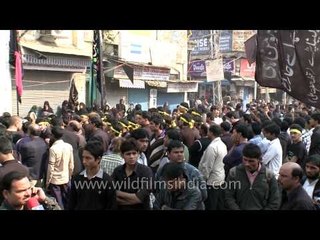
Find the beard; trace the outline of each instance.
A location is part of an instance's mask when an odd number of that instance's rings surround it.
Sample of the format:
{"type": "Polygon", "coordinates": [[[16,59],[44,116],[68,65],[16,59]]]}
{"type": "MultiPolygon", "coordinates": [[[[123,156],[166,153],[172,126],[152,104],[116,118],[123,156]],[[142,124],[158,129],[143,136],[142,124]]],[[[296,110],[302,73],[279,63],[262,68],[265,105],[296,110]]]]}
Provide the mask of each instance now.
{"type": "Polygon", "coordinates": [[[312,176],[307,174],[308,181],[309,180],[313,181],[319,178],[319,174],[316,174],[312,176]]]}

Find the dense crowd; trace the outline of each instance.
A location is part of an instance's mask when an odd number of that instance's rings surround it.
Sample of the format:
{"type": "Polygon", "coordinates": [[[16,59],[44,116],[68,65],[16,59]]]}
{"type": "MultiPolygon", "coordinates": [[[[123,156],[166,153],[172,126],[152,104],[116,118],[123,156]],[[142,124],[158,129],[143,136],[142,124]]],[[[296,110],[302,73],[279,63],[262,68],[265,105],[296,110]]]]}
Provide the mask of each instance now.
{"type": "Polygon", "coordinates": [[[0,171],[1,209],[30,209],[30,199],[35,199],[47,209],[94,210],[111,209],[124,210],[135,209],[148,210],[152,209],[163,210],[175,209],[184,210],[279,210],[317,210],[320,205],[320,112],[299,102],[284,107],[274,102],[254,101],[243,106],[241,102],[229,102],[222,106],[215,106],[198,100],[191,106],[186,102],[182,102],[172,111],[165,105],[161,107],[142,110],[140,104],[126,106],[122,98],[115,107],[107,105],[101,108],[96,104],[88,109],[84,103],[76,104],[64,101],[55,113],[47,100],[42,107],[33,106],[25,118],[4,112],[0,118],[0,171]]]}

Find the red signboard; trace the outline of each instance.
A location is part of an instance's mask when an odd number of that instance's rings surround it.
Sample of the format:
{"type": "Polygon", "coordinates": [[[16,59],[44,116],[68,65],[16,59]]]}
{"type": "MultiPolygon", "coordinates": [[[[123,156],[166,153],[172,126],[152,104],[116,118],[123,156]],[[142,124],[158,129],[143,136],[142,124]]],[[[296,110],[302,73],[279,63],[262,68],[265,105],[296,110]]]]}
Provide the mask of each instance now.
{"type": "Polygon", "coordinates": [[[250,65],[247,59],[241,59],[240,66],[240,76],[246,78],[250,78],[254,79],[255,75],[255,63],[254,63],[250,65]]]}

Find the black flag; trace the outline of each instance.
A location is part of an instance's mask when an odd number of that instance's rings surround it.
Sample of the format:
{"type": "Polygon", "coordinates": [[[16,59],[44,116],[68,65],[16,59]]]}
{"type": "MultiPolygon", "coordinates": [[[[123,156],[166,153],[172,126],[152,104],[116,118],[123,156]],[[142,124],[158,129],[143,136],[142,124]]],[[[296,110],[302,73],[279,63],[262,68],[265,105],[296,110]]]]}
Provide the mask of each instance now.
{"type": "Polygon", "coordinates": [[[76,102],[78,101],[78,93],[77,89],[75,85],[74,79],[72,79],[71,82],[69,93],[69,104],[73,104],[71,105],[76,106],[76,102]]]}
{"type": "Polygon", "coordinates": [[[267,87],[271,87],[281,89],[287,92],[288,94],[304,103],[315,107],[320,108],[320,79],[319,81],[320,73],[320,30],[259,30],[257,34],[257,44],[256,73],[255,77],[257,82],[262,86],[267,87]]]}
{"type": "Polygon", "coordinates": [[[256,51],[257,47],[256,38],[256,34],[255,34],[252,36],[244,42],[246,55],[248,61],[250,65],[256,61],[256,51]]]}
{"type": "Polygon", "coordinates": [[[133,85],[134,75],[134,71],[133,67],[127,66],[129,65],[124,64],[122,67],[124,71],[130,80],[131,80],[131,81],[133,85]]]}
{"type": "Polygon", "coordinates": [[[102,56],[100,50],[101,52],[100,31],[98,30],[94,30],[93,39],[93,43],[92,62],[92,81],[96,81],[97,87],[100,93],[102,93],[101,78],[102,71],[101,70],[101,66],[102,56]]]}

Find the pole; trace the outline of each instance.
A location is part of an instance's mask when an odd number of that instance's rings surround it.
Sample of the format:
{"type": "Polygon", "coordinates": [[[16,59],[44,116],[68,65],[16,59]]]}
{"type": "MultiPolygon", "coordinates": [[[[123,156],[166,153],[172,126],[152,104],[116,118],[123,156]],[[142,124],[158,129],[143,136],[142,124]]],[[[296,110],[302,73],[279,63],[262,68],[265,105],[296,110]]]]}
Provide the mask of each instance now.
{"type": "Polygon", "coordinates": [[[100,67],[99,65],[100,73],[100,78],[101,94],[101,109],[103,109],[104,105],[104,97],[105,93],[104,84],[104,73],[103,68],[104,70],[103,63],[103,44],[102,31],[100,30],[98,31],[99,35],[99,40],[100,44],[99,48],[100,58],[100,67]]]}
{"type": "MultiPolygon", "coordinates": [[[[214,57],[214,48],[213,50],[214,42],[214,38],[213,40],[214,35],[213,30],[210,30],[210,44],[211,42],[210,47],[210,58],[213,59],[214,57]]],[[[215,105],[216,105],[215,96],[215,84],[213,80],[212,85],[212,104],[215,105]]]]}
{"type": "Polygon", "coordinates": [[[258,99],[257,98],[257,83],[255,80],[254,87],[254,100],[258,99]]]}
{"type": "Polygon", "coordinates": [[[19,99],[18,90],[16,87],[16,98],[17,110],[17,114],[19,117],[19,99]]]}

